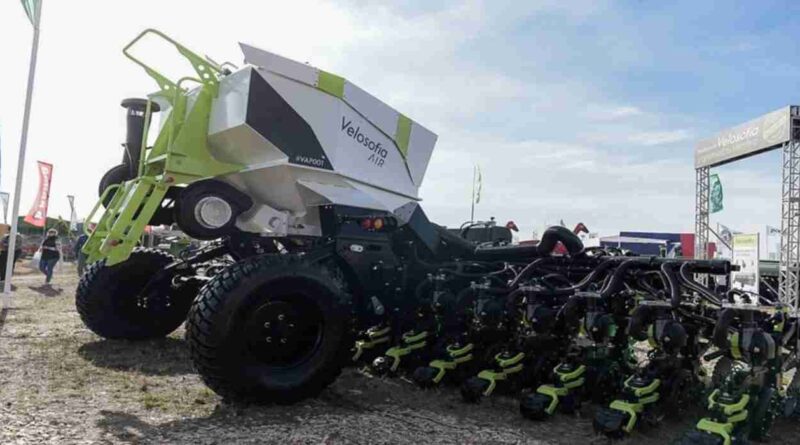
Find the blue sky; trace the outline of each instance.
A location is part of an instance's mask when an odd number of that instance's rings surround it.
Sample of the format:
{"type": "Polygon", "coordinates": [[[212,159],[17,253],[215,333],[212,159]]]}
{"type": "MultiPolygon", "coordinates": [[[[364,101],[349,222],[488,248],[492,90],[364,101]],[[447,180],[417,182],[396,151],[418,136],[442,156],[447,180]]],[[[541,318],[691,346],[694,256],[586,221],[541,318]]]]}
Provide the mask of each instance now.
{"type": "MultiPolygon", "coordinates": [[[[45,0],[40,68],[22,206],[25,210],[35,194],[35,159],[55,162],[53,213],[68,214],[64,194],[76,194],[79,210],[85,214],[94,202],[96,185],[103,172],[118,161],[125,126],[118,100],[154,90],[149,78],[120,55],[120,50],[141,28],[157,27],[191,47],[220,60],[242,61],[236,43],[242,41],[339,73],[438,133],[439,141],[420,193],[427,213],[437,222],[456,226],[468,217],[472,166],[480,163],[484,178],[483,200],[477,207],[477,217],[517,221],[523,240],[546,223],[583,221],[593,231],[611,235],[621,230],[692,231],[694,202],[693,148],[696,140],[790,103],[798,103],[797,48],[799,3],[787,1],[618,1],[584,0],[425,2],[390,2],[296,0],[292,2],[231,0],[224,3],[144,0],[134,3],[45,0]],[[63,103],[81,102],[80,113],[64,113],[63,103]]],[[[0,58],[8,68],[0,72],[0,121],[3,143],[2,189],[11,188],[24,94],[30,29],[21,7],[14,1],[0,3],[0,58]]],[[[719,169],[726,192],[726,209],[712,219],[744,232],[779,223],[779,154],[773,153],[719,169]]]]}

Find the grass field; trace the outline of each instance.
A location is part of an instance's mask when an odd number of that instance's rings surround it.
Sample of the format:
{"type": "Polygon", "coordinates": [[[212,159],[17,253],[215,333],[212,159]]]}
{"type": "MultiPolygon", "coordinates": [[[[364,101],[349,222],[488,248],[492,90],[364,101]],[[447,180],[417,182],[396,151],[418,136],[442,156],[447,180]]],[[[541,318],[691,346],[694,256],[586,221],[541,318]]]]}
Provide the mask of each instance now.
{"type": "MultiPolygon", "coordinates": [[[[532,423],[519,417],[516,400],[497,397],[476,405],[463,405],[455,388],[423,391],[400,379],[386,380],[369,377],[350,369],[318,398],[290,406],[249,406],[227,403],[206,388],[193,372],[181,330],[162,340],[139,343],[103,340],[84,328],[74,308],[74,291],[78,277],[66,266],[51,289],[41,287],[43,276],[30,272],[15,278],[16,291],[12,308],[0,313],[0,444],[80,444],[153,443],[222,444],[455,443],[562,443],[567,444],[606,443],[591,433],[591,409],[579,417],[558,416],[545,423],[532,423]]],[[[670,444],[691,422],[669,419],[658,428],[637,433],[623,443],[670,444]]],[[[775,430],[771,443],[799,443],[800,420],[781,420],[775,430]]]]}

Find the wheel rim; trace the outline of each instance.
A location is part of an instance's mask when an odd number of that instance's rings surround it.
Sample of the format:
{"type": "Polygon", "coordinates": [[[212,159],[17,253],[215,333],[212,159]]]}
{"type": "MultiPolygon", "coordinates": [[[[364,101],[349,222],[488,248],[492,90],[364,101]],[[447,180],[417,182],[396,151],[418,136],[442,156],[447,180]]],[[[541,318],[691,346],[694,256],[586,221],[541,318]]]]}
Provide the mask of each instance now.
{"type": "Polygon", "coordinates": [[[246,324],[248,349],[261,363],[277,367],[293,367],[301,364],[314,356],[319,349],[322,341],[323,331],[322,316],[317,306],[302,295],[291,295],[280,299],[272,299],[258,306],[249,318],[246,324]]]}
{"type": "Polygon", "coordinates": [[[219,197],[211,195],[204,197],[197,202],[194,209],[195,220],[202,226],[207,229],[220,229],[230,222],[233,215],[233,210],[230,204],[225,200],[219,197]]]}

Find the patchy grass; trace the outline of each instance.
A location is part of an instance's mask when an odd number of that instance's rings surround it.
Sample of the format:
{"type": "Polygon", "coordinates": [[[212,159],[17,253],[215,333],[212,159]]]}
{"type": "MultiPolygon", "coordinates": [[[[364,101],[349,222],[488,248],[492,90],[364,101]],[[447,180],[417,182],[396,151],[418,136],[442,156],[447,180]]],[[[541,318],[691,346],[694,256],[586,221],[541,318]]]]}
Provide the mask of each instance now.
{"type": "MultiPolygon", "coordinates": [[[[546,423],[531,423],[519,417],[516,400],[497,396],[479,405],[464,405],[454,388],[422,392],[401,379],[381,380],[349,370],[318,398],[289,406],[250,406],[225,403],[202,383],[191,367],[181,330],[164,339],[144,342],[113,341],[101,339],[84,328],[74,308],[74,290],[77,279],[66,270],[56,278],[54,290],[40,288],[42,277],[34,274],[17,278],[14,306],[0,318],[0,444],[152,444],[173,443],[211,444],[284,443],[294,444],[347,443],[606,443],[591,432],[591,409],[582,416],[557,416],[546,423]]],[[[662,427],[635,434],[627,443],[669,443],[691,424],[688,419],[678,423],[670,419],[662,427]]],[[[794,443],[800,421],[781,420],[770,443],[794,443]]]]}

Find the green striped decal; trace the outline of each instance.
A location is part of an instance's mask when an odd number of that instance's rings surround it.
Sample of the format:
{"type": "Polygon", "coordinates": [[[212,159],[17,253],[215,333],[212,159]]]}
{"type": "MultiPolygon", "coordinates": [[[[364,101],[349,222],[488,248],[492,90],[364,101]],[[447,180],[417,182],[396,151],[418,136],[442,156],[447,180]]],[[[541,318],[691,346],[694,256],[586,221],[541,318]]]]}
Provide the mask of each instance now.
{"type": "Polygon", "coordinates": [[[408,148],[410,137],[412,122],[409,118],[404,115],[400,114],[398,118],[397,127],[395,135],[395,141],[401,153],[405,159],[408,153],[408,148]]]}
{"type": "Polygon", "coordinates": [[[345,80],[344,78],[322,70],[319,70],[318,82],[317,83],[317,88],[339,98],[343,98],[345,80]]]}

